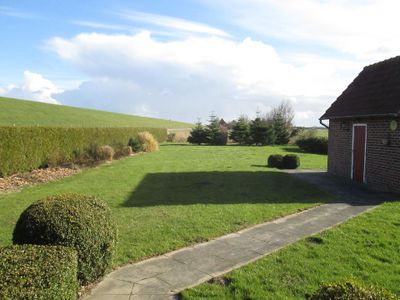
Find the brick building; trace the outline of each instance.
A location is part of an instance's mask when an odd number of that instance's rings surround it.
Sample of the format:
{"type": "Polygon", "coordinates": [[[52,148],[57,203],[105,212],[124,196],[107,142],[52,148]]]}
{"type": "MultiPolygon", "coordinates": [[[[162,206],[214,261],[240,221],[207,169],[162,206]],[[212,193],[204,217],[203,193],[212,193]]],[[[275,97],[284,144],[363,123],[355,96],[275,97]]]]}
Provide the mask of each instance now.
{"type": "Polygon", "coordinates": [[[376,188],[389,191],[400,192],[400,108],[400,56],[365,67],[363,70],[337,99],[320,119],[320,121],[329,120],[328,173],[348,178],[358,182],[364,183],[376,188]]]}

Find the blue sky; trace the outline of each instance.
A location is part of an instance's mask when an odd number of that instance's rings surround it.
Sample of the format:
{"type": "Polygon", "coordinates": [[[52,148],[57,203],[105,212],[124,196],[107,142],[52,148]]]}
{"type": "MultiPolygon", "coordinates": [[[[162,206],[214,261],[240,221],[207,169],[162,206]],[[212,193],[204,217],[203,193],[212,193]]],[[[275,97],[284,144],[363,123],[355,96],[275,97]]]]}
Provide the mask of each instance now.
{"type": "Polygon", "coordinates": [[[398,1],[390,0],[369,1],[267,0],[127,1],[0,1],[0,30],[2,45],[0,49],[0,94],[39,101],[187,121],[206,120],[211,111],[229,120],[245,113],[251,117],[258,111],[265,112],[283,100],[290,101],[295,108],[297,125],[318,125],[318,118],[323,112],[361,70],[363,66],[400,54],[400,44],[398,40],[400,26],[398,1]]]}

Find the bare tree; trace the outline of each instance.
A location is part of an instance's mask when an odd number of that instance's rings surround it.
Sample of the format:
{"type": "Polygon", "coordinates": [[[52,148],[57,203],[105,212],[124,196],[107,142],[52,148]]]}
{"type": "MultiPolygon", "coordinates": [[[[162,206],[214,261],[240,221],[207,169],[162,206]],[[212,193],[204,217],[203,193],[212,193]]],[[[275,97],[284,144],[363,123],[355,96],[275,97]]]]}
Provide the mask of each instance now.
{"type": "Polygon", "coordinates": [[[266,120],[270,123],[279,118],[283,120],[288,129],[291,129],[293,126],[292,122],[294,117],[294,110],[289,100],[284,100],[276,107],[272,108],[272,110],[266,114],[266,120]]]}
{"type": "Polygon", "coordinates": [[[271,125],[275,133],[276,138],[275,143],[278,144],[288,144],[291,134],[293,128],[292,121],[294,117],[294,111],[289,101],[287,100],[281,102],[278,106],[274,108],[266,115],[266,119],[267,123],[271,125]]]}

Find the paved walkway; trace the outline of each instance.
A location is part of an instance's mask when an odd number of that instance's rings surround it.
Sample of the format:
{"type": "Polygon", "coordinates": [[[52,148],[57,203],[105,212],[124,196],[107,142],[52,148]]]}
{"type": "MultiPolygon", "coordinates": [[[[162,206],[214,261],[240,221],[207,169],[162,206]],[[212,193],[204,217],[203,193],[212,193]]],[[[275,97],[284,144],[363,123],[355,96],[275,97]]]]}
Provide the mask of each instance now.
{"type": "Polygon", "coordinates": [[[352,185],[332,179],[324,173],[316,172],[300,172],[295,175],[320,187],[336,196],[337,200],[333,203],[323,205],[292,215],[246,229],[239,232],[227,235],[208,242],[176,251],[141,262],[123,267],[111,273],[91,291],[91,295],[84,299],[128,300],[139,299],[175,299],[178,292],[184,289],[194,286],[246,264],[256,260],[305,237],[320,232],[351,218],[373,207],[381,201],[386,200],[387,196],[361,189],[352,185]]]}

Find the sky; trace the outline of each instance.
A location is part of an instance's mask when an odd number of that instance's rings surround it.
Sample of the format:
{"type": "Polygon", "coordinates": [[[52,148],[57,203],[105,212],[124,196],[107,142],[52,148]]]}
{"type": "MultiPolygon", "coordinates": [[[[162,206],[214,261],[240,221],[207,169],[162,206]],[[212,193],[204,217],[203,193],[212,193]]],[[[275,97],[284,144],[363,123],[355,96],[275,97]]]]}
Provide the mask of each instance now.
{"type": "Polygon", "coordinates": [[[191,122],[206,121],[211,113],[230,121],[243,114],[254,117],[258,111],[263,114],[283,101],[290,101],[295,111],[295,126],[317,126],[321,115],[361,71],[365,66],[400,54],[400,2],[395,0],[172,0],[98,1],[0,0],[0,95],[43,102],[191,122]]]}

